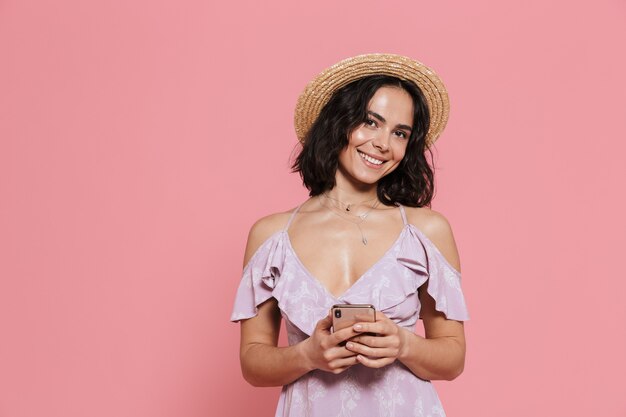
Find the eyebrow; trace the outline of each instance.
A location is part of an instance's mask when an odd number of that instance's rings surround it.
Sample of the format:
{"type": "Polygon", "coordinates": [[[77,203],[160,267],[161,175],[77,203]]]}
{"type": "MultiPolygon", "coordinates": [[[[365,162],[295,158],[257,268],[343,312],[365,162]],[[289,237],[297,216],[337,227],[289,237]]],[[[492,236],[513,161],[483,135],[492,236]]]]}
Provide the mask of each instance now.
{"type": "MultiPolygon", "coordinates": [[[[368,114],[378,119],[382,122],[385,123],[387,122],[386,119],[377,113],[372,111],[367,111],[367,115],[368,114]]],[[[400,124],[395,127],[397,128],[405,130],[407,130],[410,132],[412,131],[412,127],[404,124],[400,124]]]]}

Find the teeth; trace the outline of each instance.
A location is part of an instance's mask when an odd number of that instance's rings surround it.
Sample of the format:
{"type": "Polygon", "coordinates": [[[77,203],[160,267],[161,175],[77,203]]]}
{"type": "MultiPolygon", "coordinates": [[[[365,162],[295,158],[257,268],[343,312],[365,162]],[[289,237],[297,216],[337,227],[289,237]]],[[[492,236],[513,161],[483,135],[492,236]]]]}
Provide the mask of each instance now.
{"type": "Polygon", "coordinates": [[[359,155],[364,159],[369,162],[373,164],[378,165],[382,164],[384,161],[373,158],[359,151],[358,150],[359,155]]]}

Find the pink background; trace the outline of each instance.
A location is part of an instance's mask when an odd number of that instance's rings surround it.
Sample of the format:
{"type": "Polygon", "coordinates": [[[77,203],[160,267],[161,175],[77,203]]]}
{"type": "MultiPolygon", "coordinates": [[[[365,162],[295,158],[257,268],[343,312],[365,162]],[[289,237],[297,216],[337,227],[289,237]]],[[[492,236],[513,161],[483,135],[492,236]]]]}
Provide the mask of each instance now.
{"type": "Polygon", "coordinates": [[[147,417],[273,415],[279,389],[250,388],[240,376],[238,361],[238,326],[228,322],[248,229],[259,216],[295,206],[306,197],[297,176],[289,173],[288,160],[296,142],[292,124],[294,102],[308,80],[326,66],[355,53],[387,51],[416,57],[436,69],[447,83],[453,106],[449,125],[437,146],[438,194],[432,207],[446,214],[453,226],[463,263],[464,287],[473,319],[465,325],[469,346],[465,373],[453,382],[436,382],[449,416],[625,416],[626,288],[622,251],[625,247],[626,58],[626,4],[623,0],[573,1],[372,2],[362,1],[274,2],[3,0],[0,11],[0,417],[147,417]]]}

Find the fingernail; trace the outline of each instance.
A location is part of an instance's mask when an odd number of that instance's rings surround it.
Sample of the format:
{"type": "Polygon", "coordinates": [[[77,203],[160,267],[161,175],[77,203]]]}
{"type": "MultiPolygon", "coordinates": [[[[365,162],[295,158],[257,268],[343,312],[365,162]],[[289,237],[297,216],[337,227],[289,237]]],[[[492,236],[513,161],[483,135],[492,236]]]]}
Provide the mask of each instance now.
{"type": "Polygon", "coordinates": [[[358,324],[356,324],[355,326],[354,324],[354,329],[358,331],[362,329],[362,325],[358,324]]]}
{"type": "Polygon", "coordinates": [[[349,342],[346,344],[347,348],[353,348],[354,344],[353,346],[353,343],[349,342]]]}

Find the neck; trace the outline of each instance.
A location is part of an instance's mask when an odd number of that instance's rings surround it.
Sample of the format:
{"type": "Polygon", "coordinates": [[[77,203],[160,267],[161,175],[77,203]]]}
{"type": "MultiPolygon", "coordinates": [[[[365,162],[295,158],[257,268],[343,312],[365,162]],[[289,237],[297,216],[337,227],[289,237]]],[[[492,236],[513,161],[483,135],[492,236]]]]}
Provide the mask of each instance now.
{"type": "Polygon", "coordinates": [[[374,192],[366,193],[352,192],[352,190],[346,190],[336,186],[330,190],[325,193],[328,197],[346,204],[356,204],[368,201],[374,203],[377,199],[376,189],[374,192]]]}
{"type": "Polygon", "coordinates": [[[377,199],[377,184],[365,184],[361,183],[357,184],[347,181],[341,176],[336,176],[336,186],[325,193],[329,196],[344,203],[349,203],[353,204],[370,200],[373,202],[377,199]]]}

